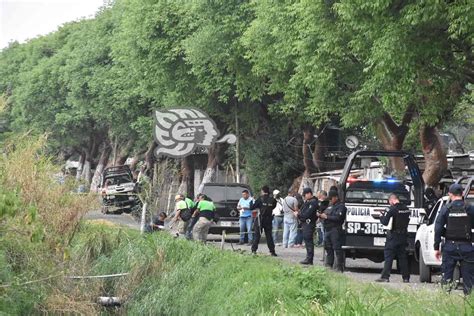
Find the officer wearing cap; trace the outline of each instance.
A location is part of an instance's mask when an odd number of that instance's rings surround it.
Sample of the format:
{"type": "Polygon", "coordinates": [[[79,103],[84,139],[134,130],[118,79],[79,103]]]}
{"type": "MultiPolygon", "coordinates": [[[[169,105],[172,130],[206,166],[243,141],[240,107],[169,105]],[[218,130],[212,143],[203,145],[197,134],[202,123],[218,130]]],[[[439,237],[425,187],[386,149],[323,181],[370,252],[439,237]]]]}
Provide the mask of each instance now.
{"type": "Polygon", "coordinates": [[[318,201],[313,195],[311,188],[304,188],[303,192],[304,202],[298,214],[298,219],[302,222],[302,227],[303,239],[305,243],[306,249],[307,254],[305,260],[301,261],[301,264],[308,265],[312,265],[314,256],[314,239],[315,227],[317,219],[318,201]]]}
{"type": "Polygon", "coordinates": [[[324,247],[326,251],[325,266],[333,268],[335,259],[336,258],[335,269],[341,272],[344,272],[344,256],[342,246],[344,235],[343,226],[346,216],[347,209],[343,203],[339,201],[338,192],[334,190],[329,190],[328,197],[330,203],[329,207],[322,213],[318,214],[319,218],[324,220],[324,227],[325,231],[324,236],[324,247]]]}
{"type": "Polygon", "coordinates": [[[464,294],[468,295],[471,291],[473,283],[474,265],[474,247],[472,244],[472,229],[474,226],[474,208],[463,201],[463,187],[459,184],[452,184],[449,188],[448,194],[451,201],[441,209],[436,220],[435,227],[435,241],[434,245],[435,255],[439,261],[441,258],[440,245],[443,232],[445,237],[445,243],[442,248],[442,283],[447,284],[453,281],[453,273],[457,262],[460,262],[460,266],[464,289],[464,294]]]}
{"type": "Polygon", "coordinates": [[[390,274],[392,268],[393,260],[397,257],[404,283],[408,283],[410,278],[408,263],[408,257],[406,248],[408,245],[407,236],[408,238],[408,228],[411,212],[407,206],[401,203],[397,194],[393,193],[389,196],[389,201],[390,206],[388,212],[381,214],[380,221],[385,226],[389,225],[391,219],[392,221],[392,227],[387,232],[384,254],[384,266],[381,277],[375,281],[378,282],[389,282],[390,274]]]}

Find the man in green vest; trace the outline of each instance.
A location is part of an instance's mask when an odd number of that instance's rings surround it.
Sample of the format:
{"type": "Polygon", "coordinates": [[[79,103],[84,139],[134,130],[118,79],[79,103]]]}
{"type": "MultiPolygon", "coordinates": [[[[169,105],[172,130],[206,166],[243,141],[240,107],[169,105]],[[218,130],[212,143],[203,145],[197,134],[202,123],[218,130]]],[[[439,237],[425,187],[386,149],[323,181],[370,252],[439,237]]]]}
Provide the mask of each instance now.
{"type": "Polygon", "coordinates": [[[213,202],[205,195],[201,195],[198,203],[196,211],[198,214],[199,219],[194,227],[193,232],[193,236],[194,240],[197,240],[206,243],[208,233],[213,221],[216,208],[213,202]]]}
{"type": "Polygon", "coordinates": [[[176,210],[174,219],[178,224],[178,231],[180,235],[185,235],[187,231],[187,227],[192,214],[192,208],[194,207],[194,203],[191,199],[187,198],[182,194],[178,194],[175,198],[175,210],[176,210]]]}

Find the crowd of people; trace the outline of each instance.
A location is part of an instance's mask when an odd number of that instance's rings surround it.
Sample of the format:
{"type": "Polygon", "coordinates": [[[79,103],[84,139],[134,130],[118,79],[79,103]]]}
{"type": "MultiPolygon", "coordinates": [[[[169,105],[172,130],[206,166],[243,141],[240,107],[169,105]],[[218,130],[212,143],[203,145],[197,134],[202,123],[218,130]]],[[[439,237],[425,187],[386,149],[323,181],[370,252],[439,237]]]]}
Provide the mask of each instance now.
{"type": "MultiPolygon", "coordinates": [[[[270,194],[269,186],[263,186],[257,199],[253,198],[248,190],[243,190],[242,195],[236,207],[239,212],[240,245],[247,243],[251,246],[252,254],[257,252],[262,232],[264,233],[269,251],[272,256],[277,256],[275,245],[285,247],[301,247],[303,240],[306,250],[306,257],[300,264],[312,265],[314,258],[314,239],[317,235],[317,245],[323,244],[325,252],[324,265],[340,272],[344,272],[345,264],[344,253],[342,247],[345,236],[343,228],[347,209],[339,199],[337,187],[331,187],[329,192],[319,191],[315,197],[311,188],[304,188],[302,196],[290,189],[284,199],[276,189],[270,194]]],[[[452,282],[454,266],[459,260],[464,280],[464,293],[470,293],[474,282],[474,255],[471,230],[474,225],[474,207],[464,204],[462,196],[462,187],[458,184],[453,184],[449,189],[450,204],[442,209],[436,221],[434,248],[438,259],[442,258],[443,284],[452,282]],[[442,257],[440,249],[441,236],[444,233],[446,239],[442,257]]],[[[378,282],[389,282],[391,268],[395,257],[399,262],[403,282],[409,282],[410,275],[406,251],[410,211],[406,204],[401,203],[397,194],[393,193],[389,195],[389,208],[381,213],[380,220],[383,225],[388,226],[384,255],[384,268],[378,282]]],[[[175,196],[176,206],[172,222],[177,223],[180,234],[188,238],[206,243],[209,230],[216,218],[216,207],[210,198],[203,194],[199,194],[194,201],[181,194],[175,196]]],[[[159,230],[164,229],[167,216],[163,211],[155,218],[150,226],[150,230],[159,230]]]]}
{"type": "MultiPolygon", "coordinates": [[[[254,199],[248,190],[242,190],[242,196],[235,207],[239,212],[239,226],[240,230],[239,245],[248,244],[251,248],[252,253],[257,253],[262,233],[264,233],[267,245],[271,256],[277,256],[276,247],[293,248],[302,248],[304,243],[307,255],[301,263],[307,265],[312,265],[314,257],[315,237],[317,238],[316,247],[324,244],[326,253],[326,264],[343,272],[342,253],[342,227],[345,217],[345,207],[339,201],[336,187],[332,187],[329,193],[320,190],[315,196],[310,188],[305,188],[302,195],[290,189],[286,196],[282,197],[279,190],[274,190],[271,195],[269,186],[262,186],[259,197],[254,199]]],[[[203,194],[199,194],[194,201],[181,193],[175,196],[175,212],[170,222],[170,226],[176,225],[178,233],[188,239],[193,239],[205,243],[213,221],[217,221],[216,208],[211,199],[203,194]]],[[[154,218],[150,227],[153,231],[163,229],[166,218],[166,213],[160,213],[158,217],[154,218]]]]}

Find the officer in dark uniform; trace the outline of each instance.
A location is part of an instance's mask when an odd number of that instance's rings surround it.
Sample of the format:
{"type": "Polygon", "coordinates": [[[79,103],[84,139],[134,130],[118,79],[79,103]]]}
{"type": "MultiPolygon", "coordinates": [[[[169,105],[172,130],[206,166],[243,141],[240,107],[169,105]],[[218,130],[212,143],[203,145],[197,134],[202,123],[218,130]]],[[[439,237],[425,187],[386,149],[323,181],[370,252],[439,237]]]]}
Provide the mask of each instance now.
{"type": "Polygon", "coordinates": [[[390,219],[392,219],[392,227],[387,233],[384,254],[384,266],[381,277],[375,281],[378,282],[389,282],[390,274],[392,268],[393,260],[397,257],[401,272],[404,284],[409,282],[410,276],[408,265],[408,257],[406,248],[408,244],[407,238],[408,234],[408,227],[411,212],[406,205],[400,203],[398,195],[392,192],[389,197],[389,202],[390,206],[388,212],[381,214],[380,220],[382,224],[386,226],[389,225],[390,219]]]}
{"type": "Polygon", "coordinates": [[[311,188],[305,188],[303,191],[303,196],[305,201],[303,205],[302,205],[298,214],[298,218],[301,223],[302,231],[303,235],[303,239],[305,243],[307,255],[305,260],[304,260],[299,263],[306,265],[312,265],[314,256],[314,239],[315,227],[317,219],[318,204],[318,200],[313,195],[311,188]]]}
{"type": "Polygon", "coordinates": [[[442,248],[442,281],[444,285],[453,281],[453,272],[457,262],[460,262],[460,266],[464,289],[464,294],[468,295],[471,291],[473,283],[474,265],[474,247],[472,244],[472,232],[471,230],[474,226],[474,207],[465,204],[462,197],[463,189],[460,184],[452,184],[449,188],[448,194],[450,198],[450,202],[440,210],[435,225],[435,241],[434,246],[436,258],[440,261],[441,255],[440,249],[441,237],[444,232],[445,242],[442,248]]]}
{"type": "Polygon", "coordinates": [[[275,245],[273,240],[272,231],[273,214],[272,213],[278,202],[271,196],[269,194],[270,191],[268,186],[263,186],[261,190],[261,195],[253,204],[252,202],[250,209],[252,210],[257,209],[261,210],[257,218],[254,222],[254,237],[251,249],[252,253],[256,254],[260,240],[262,228],[264,230],[268,247],[272,256],[277,256],[275,252],[275,245]]]}
{"type": "Polygon", "coordinates": [[[347,209],[343,203],[339,201],[338,192],[334,190],[329,190],[328,197],[330,204],[328,208],[324,212],[319,214],[319,218],[324,220],[324,227],[325,231],[324,236],[324,247],[326,251],[325,266],[333,268],[336,255],[336,260],[335,269],[341,272],[344,272],[344,258],[342,246],[344,235],[343,226],[346,216],[347,209]]]}

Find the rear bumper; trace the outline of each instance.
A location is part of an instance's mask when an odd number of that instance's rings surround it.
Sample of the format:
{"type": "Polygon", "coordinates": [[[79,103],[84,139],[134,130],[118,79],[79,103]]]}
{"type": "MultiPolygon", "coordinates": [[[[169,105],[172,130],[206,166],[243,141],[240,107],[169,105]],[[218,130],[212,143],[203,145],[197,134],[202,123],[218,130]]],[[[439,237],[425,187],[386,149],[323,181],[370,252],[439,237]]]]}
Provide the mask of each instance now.
{"type": "Polygon", "coordinates": [[[135,206],[138,201],[138,197],[133,193],[129,195],[120,195],[113,198],[111,198],[107,196],[103,198],[103,205],[106,206],[124,207],[131,206],[135,206]]]}
{"type": "Polygon", "coordinates": [[[239,219],[231,218],[219,218],[218,222],[214,224],[210,227],[210,233],[219,234],[220,234],[225,230],[227,234],[228,233],[235,233],[240,231],[240,228],[239,219]]]}

